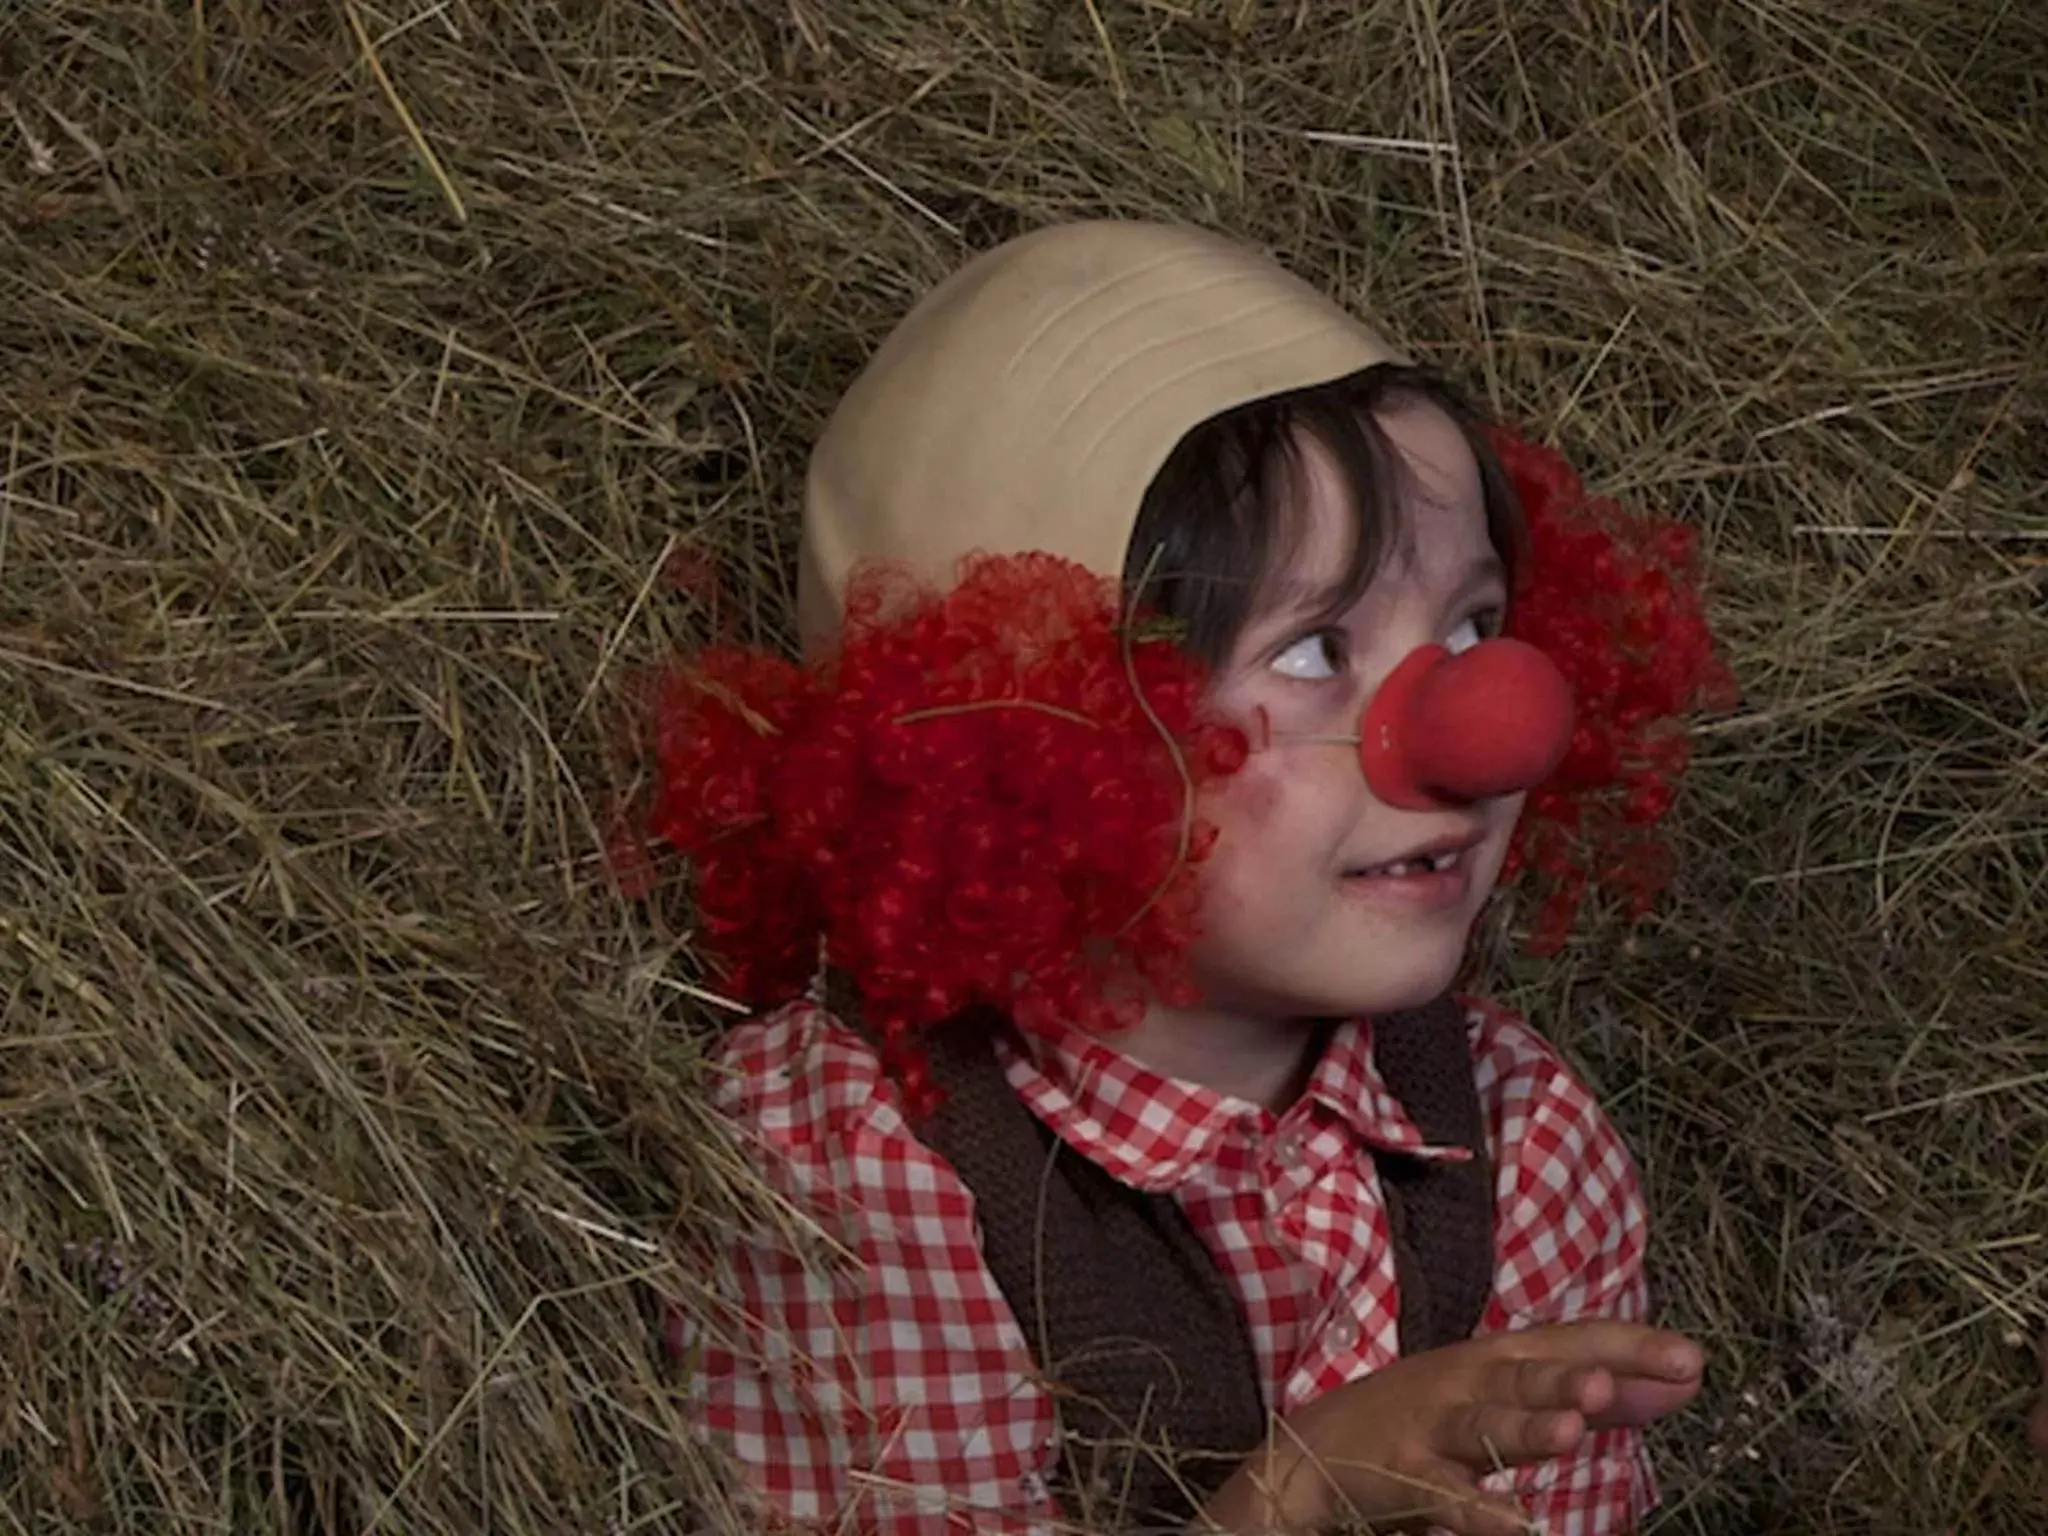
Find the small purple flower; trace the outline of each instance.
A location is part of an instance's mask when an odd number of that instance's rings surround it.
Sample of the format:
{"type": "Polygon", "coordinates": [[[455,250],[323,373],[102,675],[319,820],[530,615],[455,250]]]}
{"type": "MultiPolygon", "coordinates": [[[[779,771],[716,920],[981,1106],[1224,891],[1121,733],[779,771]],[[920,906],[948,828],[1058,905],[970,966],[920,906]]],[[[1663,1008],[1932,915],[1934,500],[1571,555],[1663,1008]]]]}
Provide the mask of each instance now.
{"type": "Polygon", "coordinates": [[[66,1267],[73,1272],[93,1300],[105,1301],[126,1294],[128,1310],[138,1319],[155,1326],[170,1318],[171,1305],[156,1287],[134,1274],[125,1244],[97,1237],[85,1243],[65,1243],[60,1251],[66,1267]]]}

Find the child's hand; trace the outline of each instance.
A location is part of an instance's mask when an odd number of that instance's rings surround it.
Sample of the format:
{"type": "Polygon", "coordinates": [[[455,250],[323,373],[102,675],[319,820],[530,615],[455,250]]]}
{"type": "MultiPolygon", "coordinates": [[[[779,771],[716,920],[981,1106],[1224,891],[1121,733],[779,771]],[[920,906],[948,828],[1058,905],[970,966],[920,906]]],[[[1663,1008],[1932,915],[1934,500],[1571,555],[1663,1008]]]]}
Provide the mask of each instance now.
{"type": "Polygon", "coordinates": [[[1383,1530],[1441,1528],[1462,1536],[1520,1536],[1526,1524],[1511,1501],[1479,1492],[1478,1480],[1493,1470],[1570,1454],[1591,1429],[1640,1425],[1689,1403],[1699,1389],[1704,1360],[1698,1346],[1679,1335],[1628,1322],[1587,1321],[1490,1336],[1417,1355],[1326,1394],[1284,1420],[1265,1448],[1242,1464],[1203,1512],[1213,1523],[1241,1533],[1312,1529],[1351,1514],[1383,1530]]]}

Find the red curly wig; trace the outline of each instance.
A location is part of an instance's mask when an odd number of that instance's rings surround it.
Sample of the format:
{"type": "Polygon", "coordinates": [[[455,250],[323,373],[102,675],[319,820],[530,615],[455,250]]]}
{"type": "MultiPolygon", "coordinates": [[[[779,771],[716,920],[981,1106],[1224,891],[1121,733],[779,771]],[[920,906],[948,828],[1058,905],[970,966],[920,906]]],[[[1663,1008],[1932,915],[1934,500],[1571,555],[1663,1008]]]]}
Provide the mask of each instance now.
{"type": "Polygon", "coordinates": [[[1609,498],[1591,498],[1560,454],[1496,427],[1490,439],[1523,507],[1531,554],[1510,608],[1508,632],[1547,652],[1573,688],[1577,720],[1568,753],[1547,781],[1531,792],[1503,873],[1503,884],[1532,869],[1548,886],[1530,941],[1537,953],[1551,952],[1563,944],[1590,886],[1618,895],[1631,919],[1645,915],[1671,875],[1671,857],[1656,828],[1670,809],[1690,758],[1689,714],[1733,705],[1734,681],[1719,656],[1699,595],[1695,533],[1681,523],[1628,512],[1609,498]]]}
{"type": "MultiPolygon", "coordinates": [[[[725,645],[705,650],[659,680],[653,714],[654,796],[645,831],[687,859],[704,936],[740,1000],[761,1007],[800,994],[827,962],[857,986],[864,1016],[913,1105],[929,1097],[916,1043],[920,1032],[974,1004],[994,1004],[1028,1030],[1055,1023],[1103,1032],[1135,1018],[1147,998],[1192,999],[1189,953],[1197,935],[1198,873],[1215,835],[1196,813],[1201,790],[1244,762],[1243,735],[1202,713],[1206,676],[1164,628],[1124,609],[1116,583],[1049,554],[970,559],[952,589],[938,592],[889,571],[866,570],[851,582],[838,651],[815,667],[725,645]]],[[[1655,834],[1688,761],[1684,716],[1729,694],[1695,587],[1691,532],[1588,497],[1560,455],[1500,430],[1493,442],[1526,510],[1530,555],[1513,601],[1510,632],[1548,652],[1577,698],[1577,729],[1562,765],[1530,798],[1504,878],[1529,869],[1548,883],[1534,942],[1561,943],[1590,885],[1610,886],[1639,914],[1664,882],[1670,862],[1655,834]]]]}

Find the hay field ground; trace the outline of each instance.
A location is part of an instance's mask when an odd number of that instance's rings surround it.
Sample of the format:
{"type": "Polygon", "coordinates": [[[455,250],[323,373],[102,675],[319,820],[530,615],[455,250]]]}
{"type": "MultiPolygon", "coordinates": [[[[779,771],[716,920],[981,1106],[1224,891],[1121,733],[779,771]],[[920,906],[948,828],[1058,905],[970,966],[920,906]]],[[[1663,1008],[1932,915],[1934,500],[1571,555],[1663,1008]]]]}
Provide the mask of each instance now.
{"type": "Polygon", "coordinates": [[[861,357],[913,297],[969,251],[1052,218],[1188,217],[1263,241],[1579,460],[1598,489],[1675,511],[1702,530],[1741,708],[1709,725],[1679,822],[1684,877],[1656,920],[1630,933],[1598,921],[1557,961],[1492,950],[1495,978],[1584,1067],[1640,1155],[1657,1212],[1656,1279],[1666,1316],[1711,1348],[1710,1392],[1658,1436],[1669,1533],[2039,1533],[2048,1511],[2017,1438],[2048,1275],[2048,9],[2026,0],[966,0],[305,0],[11,0],[0,28],[0,1531],[666,1531],[723,1509],[650,1343],[655,1302],[692,1294],[680,1239],[749,1201],[747,1171],[703,1124],[693,1041],[721,1016],[682,925],[617,897],[604,876],[619,680],[715,622],[690,571],[718,562],[741,634],[784,635],[803,448],[861,357]]]}

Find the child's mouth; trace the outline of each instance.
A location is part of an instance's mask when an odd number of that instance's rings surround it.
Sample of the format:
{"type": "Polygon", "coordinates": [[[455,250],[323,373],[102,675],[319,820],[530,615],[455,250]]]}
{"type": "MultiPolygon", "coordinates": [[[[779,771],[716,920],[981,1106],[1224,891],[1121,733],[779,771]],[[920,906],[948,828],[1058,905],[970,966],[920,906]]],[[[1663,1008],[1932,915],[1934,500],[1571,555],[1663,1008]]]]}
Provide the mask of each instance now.
{"type": "Polygon", "coordinates": [[[1444,873],[1457,868],[1463,863],[1464,849],[1452,849],[1434,854],[1419,855],[1347,872],[1347,878],[1365,879],[1378,878],[1403,878],[1444,873]]]}
{"type": "Polygon", "coordinates": [[[1398,901],[1401,905],[1434,908],[1457,906],[1463,901],[1470,887],[1469,848],[1460,847],[1431,853],[1417,854],[1373,866],[1364,866],[1346,871],[1342,882],[1347,892],[1370,899],[1398,901]]]}

